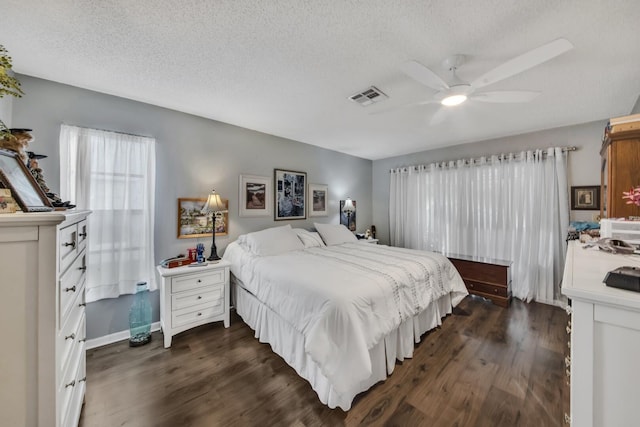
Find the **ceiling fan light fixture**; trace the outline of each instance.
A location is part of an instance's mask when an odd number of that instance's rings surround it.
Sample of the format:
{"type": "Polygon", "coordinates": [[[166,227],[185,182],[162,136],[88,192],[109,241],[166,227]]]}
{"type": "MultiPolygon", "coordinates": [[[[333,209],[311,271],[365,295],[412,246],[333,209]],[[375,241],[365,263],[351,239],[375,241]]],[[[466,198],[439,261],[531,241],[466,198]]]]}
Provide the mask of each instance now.
{"type": "Polygon", "coordinates": [[[441,100],[441,104],[445,106],[455,106],[460,104],[466,101],[467,100],[467,96],[462,94],[455,94],[457,95],[452,95],[448,96],[441,100]]]}

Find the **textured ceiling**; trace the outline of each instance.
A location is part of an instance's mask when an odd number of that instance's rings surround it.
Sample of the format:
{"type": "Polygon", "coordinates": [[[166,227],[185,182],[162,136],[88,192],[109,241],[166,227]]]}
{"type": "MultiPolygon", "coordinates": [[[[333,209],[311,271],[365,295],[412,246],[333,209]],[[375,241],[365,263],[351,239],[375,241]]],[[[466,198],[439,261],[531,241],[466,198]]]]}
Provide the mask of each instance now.
{"type": "Polygon", "coordinates": [[[154,0],[55,1],[1,0],[0,41],[13,56],[14,71],[165,107],[370,159],[377,159],[434,148],[596,120],[629,113],[640,93],[640,0],[486,0],[464,1],[386,0],[287,0],[154,0]],[[458,76],[467,82],[513,57],[563,36],[575,45],[574,49],[535,68],[490,86],[486,90],[535,90],[543,93],[529,104],[465,103],[450,111],[444,123],[428,125],[436,105],[370,114],[390,107],[428,99],[434,91],[408,78],[398,67],[407,60],[417,60],[447,79],[440,63],[451,54],[466,54],[469,61],[459,69],[458,76]],[[366,109],[348,100],[348,96],[374,85],[391,97],[366,109]]]}

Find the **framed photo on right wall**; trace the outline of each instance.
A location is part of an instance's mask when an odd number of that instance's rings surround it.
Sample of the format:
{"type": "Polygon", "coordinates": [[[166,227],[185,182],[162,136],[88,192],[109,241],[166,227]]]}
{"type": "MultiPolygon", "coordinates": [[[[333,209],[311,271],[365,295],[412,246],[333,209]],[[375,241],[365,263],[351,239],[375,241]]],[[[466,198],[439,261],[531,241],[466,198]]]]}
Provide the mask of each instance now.
{"type": "Polygon", "coordinates": [[[600,186],[571,186],[571,210],[600,210],[600,186]]]}

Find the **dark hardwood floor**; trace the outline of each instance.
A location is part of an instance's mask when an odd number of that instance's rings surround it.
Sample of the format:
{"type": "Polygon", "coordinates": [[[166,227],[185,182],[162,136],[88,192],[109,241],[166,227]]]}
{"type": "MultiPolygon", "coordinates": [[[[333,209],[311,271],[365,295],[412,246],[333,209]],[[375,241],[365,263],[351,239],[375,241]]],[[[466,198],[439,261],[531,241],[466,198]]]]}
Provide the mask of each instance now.
{"type": "Polygon", "coordinates": [[[394,373],[385,381],[357,397],[350,411],[332,410],[320,403],[310,385],[304,380],[265,344],[260,344],[253,336],[253,331],[236,315],[232,315],[232,326],[226,330],[221,323],[202,326],[174,337],[172,347],[164,350],[160,331],[154,334],[152,343],[142,347],[129,348],[126,341],[87,351],[87,392],[80,423],[82,427],[147,426],[343,426],[364,425],[411,426],[561,426],[569,405],[569,391],[564,372],[564,358],[567,353],[566,313],[558,308],[536,303],[526,304],[515,299],[510,308],[504,309],[478,298],[467,297],[439,328],[426,334],[416,347],[413,359],[397,364],[394,373]]]}

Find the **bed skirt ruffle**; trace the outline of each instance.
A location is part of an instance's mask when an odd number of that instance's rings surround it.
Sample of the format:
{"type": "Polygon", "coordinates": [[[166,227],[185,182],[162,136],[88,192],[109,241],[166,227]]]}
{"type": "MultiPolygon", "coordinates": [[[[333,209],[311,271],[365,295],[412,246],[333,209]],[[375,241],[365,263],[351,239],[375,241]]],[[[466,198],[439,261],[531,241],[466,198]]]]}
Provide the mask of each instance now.
{"type": "Polygon", "coordinates": [[[283,358],[287,364],[294,368],[298,374],[309,382],[322,403],[333,409],[339,407],[345,411],[349,410],[356,395],[367,390],[375,384],[386,379],[393,371],[397,360],[402,361],[413,356],[414,343],[419,343],[422,335],[426,332],[440,325],[443,317],[453,312],[450,294],[445,295],[433,303],[425,310],[414,317],[402,323],[369,351],[372,369],[371,375],[365,380],[351,386],[346,392],[338,394],[318,366],[305,351],[304,336],[263,303],[237,283],[232,275],[232,288],[236,311],[255,332],[255,336],[262,343],[268,343],[274,352],[283,358]]]}

